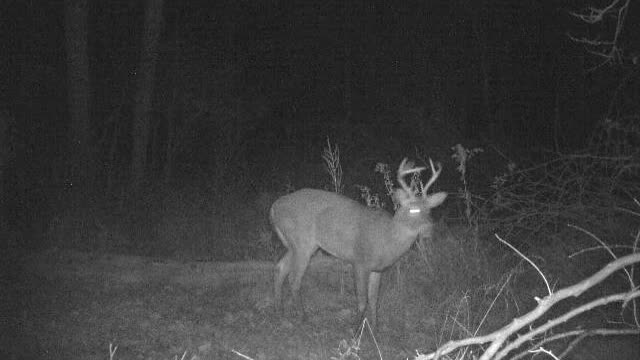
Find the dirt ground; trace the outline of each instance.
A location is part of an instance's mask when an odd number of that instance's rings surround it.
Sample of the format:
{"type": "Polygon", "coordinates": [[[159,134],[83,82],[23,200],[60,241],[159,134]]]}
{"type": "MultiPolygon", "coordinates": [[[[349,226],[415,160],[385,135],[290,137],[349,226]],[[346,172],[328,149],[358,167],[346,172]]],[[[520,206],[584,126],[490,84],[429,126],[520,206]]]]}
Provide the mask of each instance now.
{"type": "MultiPolygon", "coordinates": [[[[9,307],[8,332],[3,332],[5,359],[109,359],[109,345],[118,346],[113,359],[159,359],[180,358],[186,352],[185,359],[241,359],[239,353],[254,359],[328,359],[337,354],[331,351],[340,347],[340,342],[351,338],[350,321],[355,300],[351,293],[340,295],[339,287],[332,289],[325,271],[336,268],[336,261],[320,257],[313,261],[305,280],[314,284],[305,295],[309,321],[303,322],[292,316],[283,317],[273,311],[271,286],[274,264],[269,262],[246,262],[228,263],[171,261],[120,255],[96,255],[66,251],[56,251],[30,256],[14,269],[14,278],[20,277],[5,294],[9,307]]],[[[385,359],[404,358],[410,354],[400,348],[381,344],[385,359]]],[[[364,358],[377,354],[374,345],[365,337],[360,354],[364,358]]]]}
{"type": "MultiPolygon", "coordinates": [[[[341,290],[336,280],[344,267],[337,262],[323,257],[315,257],[303,285],[309,319],[306,323],[289,316],[281,316],[273,311],[271,286],[274,264],[266,262],[215,263],[211,262],[182,262],[121,255],[97,255],[68,251],[50,251],[26,257],[20,263],[4,267],[9,270],[2,302],[7,315],[3,320],[1,359],[109,359],[109,345],[118,347],[112,359],[179,359],[186,353],[183,359],[241,359],[245,356],[254,359],[329,359],[336,356],[341,341],[351,339],[351,321],[355,304],[354,295],[341,290]]],[[[405,332],[400,336],[383,327],[377,339],[383,359],[404,359],[415,354],[417,348],[434,349],[434,334],[405,332]]],[[[590,340],[581,350],[583,359],[639,359],[639,346],[628,339],[590,340]]],[[[371,337],[364,336],[359,354],[362,359],[380,358],[371,337]]]]}

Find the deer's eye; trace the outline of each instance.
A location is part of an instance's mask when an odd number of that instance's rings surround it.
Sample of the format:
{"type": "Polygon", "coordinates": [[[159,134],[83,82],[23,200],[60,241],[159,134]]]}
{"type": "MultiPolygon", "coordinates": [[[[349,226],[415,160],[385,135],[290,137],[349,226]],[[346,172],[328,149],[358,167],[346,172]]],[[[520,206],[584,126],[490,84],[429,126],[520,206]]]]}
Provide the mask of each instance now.
{"type": "Polygon", "coordinates": [[[420,208],[412,208],[409,210],[410,214],[417,214],[421,212],[420,208]]]}

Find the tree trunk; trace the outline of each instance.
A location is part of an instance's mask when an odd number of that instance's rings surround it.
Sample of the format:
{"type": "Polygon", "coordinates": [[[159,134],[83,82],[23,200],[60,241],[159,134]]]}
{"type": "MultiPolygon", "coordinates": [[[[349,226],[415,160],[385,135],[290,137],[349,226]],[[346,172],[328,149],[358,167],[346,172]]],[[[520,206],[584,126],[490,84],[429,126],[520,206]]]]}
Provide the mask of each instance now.
{"type": "Polygon", "coordinates": [[[490,62],[488,34],[490,30],[489,25],[489,16],[486,1],[479,1],[476,3],[477,7],[472,15],[472,27],[476,40],[479,55],[480,85],[481,96],[480,103],[479,116],[475,119],[476,123],[472,127],[472,134],[489,133],[491,137],[494,135],[490,122],[490,114],[492,97],[491,90],[491,83],[490,62]]]}
{"type": "Polygon", "coordinates": [[[343,54],[344,58],[343,67],[343,104],[345,115],[344,123],[350,124],[353,109],[352,100],[352,74],[353,68],[352,49],[353,25],[351,14],[351,9],[349,0],[343,3],[343,54]]]}
{"type": "Polygon", "coordinates": [[[0,110],[0,224],[4,229],[7,224],[5,223],[8,213],[8,209],[5,208],[5,200],[8,194],[4,193],[7,191],[4,187],[6,174],[4,170],[9,161],[9,157],[11,153],[11,144],[10,143],[11,139],[9,135],[9,127],[10,117],[9,113],[1,109],[0,110]]]}
{"type": "Polygon", "coordinates": [[[148,0],[145,15],[145,20],[141,54],[137,77],[132,134],[133,142],[131,160],[131,190],[133,194],[137,193],[144,180],[148,162],[147,151],[150,134],[150,116],[158,56],[158,47],[162,26],[163,18],[162,13],[164,0],[148,0]]]}
{"type": "Polygon", "coordinates": [[[90,101],[89,66],[87,40],[87,26],[88,0],[65,0],[65,24],[66,54],[68,85],[68,101],[70,120],[70,149],[72,157],[71,181],[79,186],[82,191],[91,188],[92,167],[90,121],[90,101]]]}
{"type": "Polygon", "coordinates": [[[167,112],[167,122],[166,139],[164,145],[164,162],[162,165],[162,175],[164,184],[169,184],[173,177],[177,149],[178,115],[178,98],[177,91],[174,87],[172,99],[167,112]]]}

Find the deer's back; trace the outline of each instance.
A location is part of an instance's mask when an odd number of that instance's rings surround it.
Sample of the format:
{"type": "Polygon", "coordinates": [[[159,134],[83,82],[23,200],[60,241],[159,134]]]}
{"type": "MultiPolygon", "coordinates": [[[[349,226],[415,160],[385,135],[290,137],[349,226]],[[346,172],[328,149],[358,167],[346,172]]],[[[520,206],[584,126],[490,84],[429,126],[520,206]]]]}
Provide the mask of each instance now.
{"type": "Polygon", "coordinates": [[[315,189],[302,189],[284,196],[275,201],[272,206],[271,213],[272,220],[276,226],[288,222],[293,221],[300,224],[307,224],[316,220],[318,215],[329,210],[343,213],[351,211],[362,205],[344,196],[331,192],[315,189]]]}
{"type": "Polygon", "coordinates": [[[385,235],[379,233],[391,219],[389,214],[381,210],[370,209],[359,203],[344,196],[331,192],[314,189],[302,189],[293,193],[283,196],[273,204],[271,214],[273,225],[290,236],[313,241],[324,250],[335,256],[350,261],[357,257],[366,256],[363,252],[369,251],[370,247],[366,243],[382,238],[385,235]]]}

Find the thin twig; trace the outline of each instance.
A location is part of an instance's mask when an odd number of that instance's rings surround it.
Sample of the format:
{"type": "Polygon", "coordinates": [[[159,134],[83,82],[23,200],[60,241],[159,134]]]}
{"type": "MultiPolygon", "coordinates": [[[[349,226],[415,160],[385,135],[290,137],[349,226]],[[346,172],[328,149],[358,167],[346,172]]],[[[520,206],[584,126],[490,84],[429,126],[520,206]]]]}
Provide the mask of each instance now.
{"type": "Polygon", "coordinates": [[[501,238],[498,234],[494,234],[495,237],[500,241],[508,246],[524,259],[532,265],[541,276],[543,279],[547,288],[548,292],[549,295],[553,293],[550,286],[545,276],[536,264],[526,256],[513,246],[506,241],[501,238]]]}

